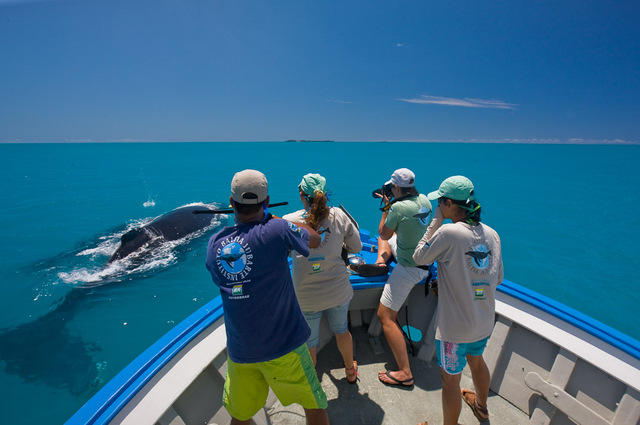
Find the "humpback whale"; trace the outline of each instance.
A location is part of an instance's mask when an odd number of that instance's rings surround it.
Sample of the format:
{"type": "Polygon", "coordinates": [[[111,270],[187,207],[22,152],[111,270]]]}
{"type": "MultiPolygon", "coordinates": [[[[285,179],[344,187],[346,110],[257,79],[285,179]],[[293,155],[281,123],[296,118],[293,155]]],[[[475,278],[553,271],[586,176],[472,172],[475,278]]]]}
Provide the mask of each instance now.
{"type": "MultiPolygon", "coordinates": [[[[106,297],[111,299],[111,286],[105,283],[139,279],[140,274],[130,270],[103,274],[103,257],[99,257],[99,265],[93,263],[92,255],[78,255],[84,250],[95,250],[98,242],[91,240],[83,243],[81,248],[61,254],[53,258],[39,261],[24,270],[24,275],[33,275],[35,288],[47,294],[50,287],[59,289],[52,293],[52,304],[40,307],[45,311],[35,310],[33,316],[29,313],[26,323],[12,324],[0,323],[0,369],[3,373],[15,375],[28,384],[49,386],[79,397],[98,390],[103,378],[101,347],[99,343],[87,341],[74,330],[68,328],[85,301],[98,302],[106,297]],[[68,275],[69,268],[90,274],[95,280],[66,281],[61,275],[68,275]]],[[[165,241],[177,240],[189,236],[200,236],[197,232],[220,224],[220,216],[212,213],[207,204],[193,204],[172,210],[156,218],[146,225],[126,233],[121,238],[121,242],[109,262],[120,260],[133,253],[136,260],[165,241]],[[208,212],[206,214],[193,214],[195,210],[208,212]]],[[[166,266],[156,266],[152,271],[162,270],[166,266]]],[[[150,271],[146,270],[144,276],[149,276],[150,271]]]]}
{"type": "Polygon", "coordinates": [[[489,252],[474,251],[470,251],[465,253],[465,255],[472,257],[477,266],[481,266],[481,261],[488,257],[490,254],[491,256],[491,250],[487,251],[489,252]]]}
{"type": "Polygon", "coordinates": [[[421,207],[418,212],[412,217],[418,218],[419,221],[424,225],[428,224],[428,219],[431,213],[431,208],[423,207],[421,207]]]}
{"type": "Polygon", "coordinates": [[[231,267],[233,267],[233,263],[244,256],[245,255],[244,251],[240,252],[233,252],[229,249],[226,248],[222,250],[222,255],[219,257],[224,261],[231,267]]]}
{"type": "Polygon", "coordinates": [[[122,259],[144,247],[151,247],[156,246],[165,241],[171,241],[180,239],[190,234],[206,228],[210,226],[216,216],[209,214],[203,214],[193,213],[196,211],[202,211],[205,206],[201,204],[197,204],[178,208],[156,218],[151,222],[139,228],[131,230],[122,235],[120,244],[107,263],[122,259]]]}

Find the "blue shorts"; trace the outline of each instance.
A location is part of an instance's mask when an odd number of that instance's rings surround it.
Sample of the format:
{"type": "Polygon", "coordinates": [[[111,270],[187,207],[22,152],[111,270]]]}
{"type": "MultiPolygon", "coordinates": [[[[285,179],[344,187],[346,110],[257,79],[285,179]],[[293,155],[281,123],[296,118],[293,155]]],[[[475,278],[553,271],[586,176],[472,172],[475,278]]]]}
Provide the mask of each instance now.
{"type": "Polygon", "coordinates": [[[489,337],[472,343],[453,343],[444,341],[436,340],[437,364],[447,373],[451,375],[460,374],[463,370],[467,363],[466,357],[467,355],[476,356],[482,355],[486,346],[489,337]]]}
{"type": "Polygon", "coordinates": [[[306,345],[310,348],[316,347],[319,342],[319,333],[321,320],[323,312],[325,313],[328,320],[331,331],[335,334],[341,334],[347,332],[348,328],[348,314],[349,302],[345,303],[345,304],[322,311],[303,311],[304,316],[311,330],[311,333],[306,345]]]}

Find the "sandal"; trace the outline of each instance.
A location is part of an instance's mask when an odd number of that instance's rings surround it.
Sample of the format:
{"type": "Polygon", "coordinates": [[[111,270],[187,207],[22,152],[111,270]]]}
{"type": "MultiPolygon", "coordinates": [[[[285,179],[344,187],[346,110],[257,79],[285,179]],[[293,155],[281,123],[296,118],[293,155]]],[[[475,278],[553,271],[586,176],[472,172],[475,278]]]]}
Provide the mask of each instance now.
{"type": "Polygon", "coordinates": [[[385,373],[380,372],[379,377],[380,382],[390,386],[395,385],[395,386],[410,387],[414,386],[414,379],[413,377],[403,380],[398,379],[390,374],[391,371],[386,370],[388,371],[384,372],[385,373]],[[382,379],[382,376],[385,376],[392,381],[388,382],[382,379]]]}
{"type": "Polygon", "coordinates": [[[350,384],[354,384],[358,381],[359,377],[357,363],[354,359],[352,368],[349,368],[349,369],[345,367],[345,371],[347,378],[347,382],[350,384]],[[353,380],[349,379],[351,377],[356,377],[353,380]]]}
{"type": "Polygon", "coordinates": [[[488,409],[478,404],[476,398],[476,392],[463,388],[461,391],[461,396],[464,401],[471,409],[475,417],[481,422],[488,421],[489,417],[488,409]],[[473,394],[473,397],[468,397],[473,394]]]}

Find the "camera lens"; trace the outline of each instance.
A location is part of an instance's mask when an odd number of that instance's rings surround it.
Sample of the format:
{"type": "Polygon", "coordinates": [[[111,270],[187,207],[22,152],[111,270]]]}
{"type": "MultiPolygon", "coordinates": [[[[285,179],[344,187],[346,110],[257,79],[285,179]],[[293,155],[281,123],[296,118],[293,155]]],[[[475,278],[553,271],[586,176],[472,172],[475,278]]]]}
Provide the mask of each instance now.
{"type": "Polygon", "coordinates": [[[385,184],[383,187],[383,193],[389,198],[393,197],[392,190],[392,185],[390,184],[385,184]]]}

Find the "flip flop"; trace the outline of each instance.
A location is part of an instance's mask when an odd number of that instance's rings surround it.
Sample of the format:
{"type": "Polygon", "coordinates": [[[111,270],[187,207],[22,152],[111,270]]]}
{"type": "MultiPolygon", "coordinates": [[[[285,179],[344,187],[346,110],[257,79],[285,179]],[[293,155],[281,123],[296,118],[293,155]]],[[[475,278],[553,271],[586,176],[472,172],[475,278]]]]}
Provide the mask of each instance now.
{"type": "Polygon", "coordinates": [[[388,266],[385,264],[360,264],[357,269],[358,274],[364,277],[380,276],[384,275],[388,273],[388,266]]]}
{"type": "Polygon", "coordinates": [[[477,404],[476,396],[475,392],[467,389],[461,388],[461,397],[465,402],[471,409],[475,417],[481,422],[488,421],[489,417],[488,409],[477,404]],[[468,396],[472,394],[473,396],[473,400],[468,396]]]}
{"type": "Polygon", "coordinates": [[[397,385],[405,387],[410,387],[414,385],[413,380],[414,382],[414,378],[412,377],[408,379],[404,380],[400,380],[390,375],[390,371],[386,370],[385,374],[389,379],[393,381],[394,382],[386,382],[379,378],[380,382],[381,382],[387,385],[397,385]],[[412,382],[409,385],[408,382],[412,382]]]}

